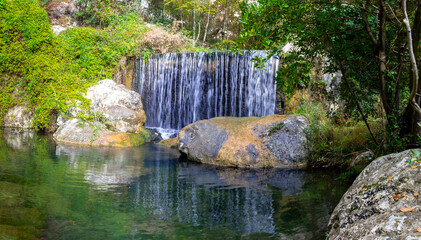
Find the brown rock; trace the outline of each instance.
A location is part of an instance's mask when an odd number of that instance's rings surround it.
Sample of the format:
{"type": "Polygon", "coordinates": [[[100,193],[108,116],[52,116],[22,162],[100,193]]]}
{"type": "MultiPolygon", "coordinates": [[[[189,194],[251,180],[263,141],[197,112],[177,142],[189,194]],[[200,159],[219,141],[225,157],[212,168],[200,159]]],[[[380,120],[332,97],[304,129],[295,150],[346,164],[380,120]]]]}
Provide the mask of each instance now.
{"type": "Polygon", "coordinates": [[[296,115],[287,116],[283,115],[270,115],[261,118],[255,117],[238,118],[228,117],[219,117],[207,120],[199,121],[189,125],[181,130],[179,134],[179,150],[187,156],[190,160],[217,165],[243,167],[300,167],[305,165],[306,160],[309,150],[306,137],[304,131],[308,126],[308,121],[304,117],[296,115]]]}

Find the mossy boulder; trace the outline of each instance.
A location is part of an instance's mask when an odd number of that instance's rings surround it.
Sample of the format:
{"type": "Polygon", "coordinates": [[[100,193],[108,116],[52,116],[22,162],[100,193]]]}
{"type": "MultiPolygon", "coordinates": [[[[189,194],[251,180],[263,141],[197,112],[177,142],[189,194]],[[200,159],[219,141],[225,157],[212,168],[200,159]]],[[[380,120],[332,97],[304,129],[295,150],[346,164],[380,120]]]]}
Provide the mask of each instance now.
{"type": "MultiPolygon", "coordinates": [[[[329,233],[329,239],[336,240],[347,239],[421,239],[421,198],[419,195],[421,192],[421,169],[420,162],[416,161],[408,163],[415,155],[409,150],[403,152],[380,157],[372,162],[364,169],[344,195],[332,214],[328,227],[329,233]]],[[[416,160],[420,158],[416,156],[416,160]]]]}
{"type": "Polygon", "coordinates": [[[178,148],[178,137],[174,138],[172,138],[161,140],[158,144],[170,147],[171,148],[178,148]]]}
{"type": "Polygon", "coordinates": [[[86,145],[99,146],[114,146],[121,147],[136,146],[148,141],[150,141],[151,135],[149,131],[144,127],[146,120],[146,116],[142,106],[141,97],[138,93],[127,89],[122,85],[117,83],[109,79],[98,82],[95,86],[91,87],[87,90],[86,98],[91,99],[91,111],[102,121],[84,121],[76,117],[78,111],[75,112],[71,119],[63,122],[54,134],[54,139],[58,142],[86,145]]]}
{"type": "Polygon", "coordinates": [[[199,121],[189,125],[182,129],[179,134],[179,150],[191,160],[204,163],[227,166],[240,167],[300,167],[305,166],[309,150],[308,141],[306,137],[305,130],[308,126],[308,121],[305,117],[297,115],[285,116],[287,115],[270,115],[261,118],[257,117],[233,118],[235,117],[219,117],[207,120],[199,121]]]}

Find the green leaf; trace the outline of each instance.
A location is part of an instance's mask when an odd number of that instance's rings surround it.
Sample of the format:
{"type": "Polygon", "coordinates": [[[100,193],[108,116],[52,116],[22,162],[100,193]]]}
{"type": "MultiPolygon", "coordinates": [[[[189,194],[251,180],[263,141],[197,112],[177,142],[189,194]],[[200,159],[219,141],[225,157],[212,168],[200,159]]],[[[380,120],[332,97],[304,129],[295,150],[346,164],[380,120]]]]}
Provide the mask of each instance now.
{"type": "Polygon", "coordinates": [[[414,149],[410,150],[412,154],[413,154],[418,157],[419,155],[420,157],[420,152],[418,151],[419,150],[414,149]]]}

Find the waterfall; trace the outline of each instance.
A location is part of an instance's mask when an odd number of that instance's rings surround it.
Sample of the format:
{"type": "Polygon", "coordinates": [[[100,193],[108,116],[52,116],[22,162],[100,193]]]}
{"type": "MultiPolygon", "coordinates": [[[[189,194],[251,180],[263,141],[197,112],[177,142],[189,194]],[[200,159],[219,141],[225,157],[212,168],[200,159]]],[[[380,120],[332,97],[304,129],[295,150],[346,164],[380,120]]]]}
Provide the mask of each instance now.
{"type": "Polygon", "coordinates": [[[189,124],[202,119],[207,119],[219,116],[232,116],[236,117],[257,116],[263,116],[275,113],[276,103],[276,87],[274,79],[279,63],[278,58],[272,57],[264,64],[264,68],[258,68],[252,59],[266,56],[266,51],[256,51],[250,54],[243,52],[239,54],[223,51],[215,52],[181,53],[171,53],[159,55],[151,55],[146,61],[141,58],[136,59],[136,74],[133,89],[141,94],[147,117],[146,127],[178,130],[189,124]]]}

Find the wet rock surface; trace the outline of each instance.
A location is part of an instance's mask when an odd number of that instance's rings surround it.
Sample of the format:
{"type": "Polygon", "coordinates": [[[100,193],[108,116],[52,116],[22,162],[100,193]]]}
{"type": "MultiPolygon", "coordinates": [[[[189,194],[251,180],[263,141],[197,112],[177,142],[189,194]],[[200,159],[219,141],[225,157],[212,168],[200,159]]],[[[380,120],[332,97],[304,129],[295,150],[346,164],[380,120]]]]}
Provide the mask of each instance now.
{"type": "Polygon", "coordinates": [[[304,131],[308,126],[308,122],[306,118],[296,115],[287,116],[283,115],[271,115],[260,118],[256,117],[237,118],[229,117],[219,117],[207,120],[202,120],[189,125],[182,129],[179,134],[179,150],[191,160],[204,163],[227,166],[244,167],[300,167],[305,165],[309,151],[308,142],[304,131]]]}
{"type": "Polygon", "coordinates": [[[421,170],[420,163],[416,161],[409,163],[408,161],[415,156],[410,150],[403,152],[384,156],[375,160],[364,169],[342,198],[332,214],[329,225],[329,239],[421,239],[421,199],[419,195],[421,191],[421,170]]]}

